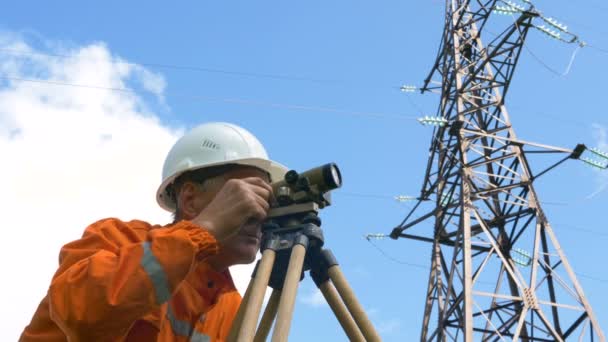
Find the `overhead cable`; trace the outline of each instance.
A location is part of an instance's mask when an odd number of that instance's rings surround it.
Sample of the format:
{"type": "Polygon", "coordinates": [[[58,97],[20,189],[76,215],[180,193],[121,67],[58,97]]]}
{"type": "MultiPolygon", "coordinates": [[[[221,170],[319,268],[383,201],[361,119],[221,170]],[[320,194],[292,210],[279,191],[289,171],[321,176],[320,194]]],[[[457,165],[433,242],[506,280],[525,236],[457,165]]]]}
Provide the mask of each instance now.
{"type": "MultiPolygon", "coordinates": [[[[136,62],[130,62],[120,59],[113,58],[112,62],[117,62],[128,65],[135,66],[144,66],[154,68],[160,68],[178,70],[201,72],[221,74],[258,78],[293,81],[309,82],[321,84],[351,86],[356,82],[346,80],[326,79],[322,79],[299,76],[241,71],[195,66],[158,63],[136,62]]],[[[32,51],[27,51],[14,49],[0,48],[0,52],[14,55],[37,56],[44,56],[64,59],[77,58],[80,56],[74,55],[69,55],[48,53],[32,51]]],[[[396,86],[382,85],[366,82],[368,83],[357,83],[357,86],[371,88],[389,88],[396,90],[411,92],[408,85],[396,86]]],[[[416,88],[414,85],[413,89],[415,92],[416,88]]]]}
{"type": "MultiPolygon", "coordinates": [[[[355,111],[332,108],[314,106],[267,102],[261,101],[238,98],[228,98],[170,93],[168,95],[196,101],[214,101],[246,105],[262,106],[294,110],[298,110],[329,113],[345,115],[395,119],[406,120],[414,120],[418,117],[412,116],[406,116],[399,114],[355,111]]],[[[38,79],[28,79],[20,77],[8,76],[0,76],[0,79],[21,82],[34,83],[58,86],[65,86],[101,90],[114,91],[137,94],[134,90],[126,88],[120,88],[81,84],[77,84],[66,82],[38,79]]]]}

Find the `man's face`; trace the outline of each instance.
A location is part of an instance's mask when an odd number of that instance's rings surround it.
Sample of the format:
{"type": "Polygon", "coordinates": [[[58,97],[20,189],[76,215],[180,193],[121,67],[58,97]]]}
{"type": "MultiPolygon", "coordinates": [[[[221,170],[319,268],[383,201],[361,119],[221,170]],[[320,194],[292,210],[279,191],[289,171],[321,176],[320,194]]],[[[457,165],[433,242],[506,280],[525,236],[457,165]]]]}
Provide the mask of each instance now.
{"type": "MultiPolygon", "coordinates": [[[[219,254],[214,258],[227,265],[246,264],[253,262],[259,249],[262,235],[261,228],[261,222],[252,221],[248,221],[241,227],[237,233],[224,240],[221,244],[219,254]]],[[[231,179],[240,179],[252,177],[257,177],[262,179],[268,183],[269,179],[268,174],[261,170],[251,167],[236,167],[223,174],[223,181],[217,183],[207,195],[211,195],[211,201],[227,180],[231,179]]]]}

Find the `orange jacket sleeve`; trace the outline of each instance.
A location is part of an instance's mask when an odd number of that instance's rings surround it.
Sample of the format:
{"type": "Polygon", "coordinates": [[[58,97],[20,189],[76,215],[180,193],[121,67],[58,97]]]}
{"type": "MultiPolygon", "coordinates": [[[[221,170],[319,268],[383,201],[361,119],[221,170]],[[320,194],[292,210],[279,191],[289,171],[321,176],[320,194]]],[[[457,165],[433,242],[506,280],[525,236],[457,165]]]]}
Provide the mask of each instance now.
{"type": "Polygon", "coordinates": [[[190,222],[184,221],[165,227],[153,226],[141,221],[122,222],[116,219],[105,219],[97,222],[87,228],[82,238],[64,246],[60,254],[60,266],[53,278],[49,291],[49,304],[51,317],[71,341],[115,340],[125,335],[135,321],[167,301],[197,262],[218,252],[217,242],[209,232],[190,222]]]}

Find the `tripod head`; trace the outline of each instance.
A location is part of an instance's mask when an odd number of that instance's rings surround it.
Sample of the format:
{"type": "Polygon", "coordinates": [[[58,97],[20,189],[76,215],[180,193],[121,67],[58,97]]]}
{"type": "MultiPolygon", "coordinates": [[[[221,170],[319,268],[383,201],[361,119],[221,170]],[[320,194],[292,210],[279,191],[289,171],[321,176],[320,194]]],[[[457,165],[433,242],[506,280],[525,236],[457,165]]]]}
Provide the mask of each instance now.
{"type": "Polygon", "coordinates": [[[296,204],[276,209],[269,216],[267,220],[262,226],[262,252],[267,249],[272,249],[276,254],[276,260],[268,285],[273,288],[278,290],[282,289],[290,256],[294,246],[301,245],[305,247],[308,252],[305,259],[300,280],[304,279],[304,272],[311,269],[313,257],[319,253],[324,243],[324,239],[323,232],[321,228],[321,220],[318,216],[318,206],[313,201],[308,203],[296,204]]]}
{"type": "Polygon", "coordinates": [[[330,163],[309,170],[300,174],[294,170],[287,172],[283,180],[272,184],[276,199],[266,221],[262,226],[263,234],[261,244],[262,250],[271,249],[276,252],[276,261],[268,285],[275,289],[282,289],[291,252],[294,246],[301,245],[305,247],[307,251],[300,279],[304,278],[304,272],[310,270],[321,251],[324,244],[324,239],[321,224],[321,220],[318,215],[320,209],[330,205],[330,191],[340,187],[342,183],[341,174],[335,163],[330,163]]]}

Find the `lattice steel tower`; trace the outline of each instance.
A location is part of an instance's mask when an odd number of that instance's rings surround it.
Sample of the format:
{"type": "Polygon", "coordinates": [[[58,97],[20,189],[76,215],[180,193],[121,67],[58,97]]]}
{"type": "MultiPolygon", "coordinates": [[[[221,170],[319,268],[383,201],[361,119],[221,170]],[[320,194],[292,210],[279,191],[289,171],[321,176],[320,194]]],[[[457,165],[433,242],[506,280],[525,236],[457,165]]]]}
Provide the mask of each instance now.
{"type": "Polygon", "coordinates": [[[533,185],[535,178],[569,158],[578,158],[587,149],[582,144],[571,150],[526,142],[518,139],[510,122],[504,100],[526,37],[531,27],[559,37],[558,30],[552,31],[533,23],[538,20],[547,20],[527,0],[520,5],[507,1],[447,0],[445,23],[439,53],[431,73],[425,82],[423,91],[434,91],[441,94],[424,182],[419,202],[399,227],[393,230],[391,237],[416,239],[432,243],[432,257],[421,337],[422,341],[464,340],[468,341],[505,340],[552,341],[578,338],[582,340],[604,341],[603,333],[543,210],[533,185]],[[499,10],[513,15],[514,21],[485,47],[481,38],[492,12],[499,10]],[[559,152],[568,154],[561,161],[541,172],[533,174],[528,160],[530,153],[559,152]],[[428,201],[433,203],[430,211],[413,219],[411,214],[428,201]],[[435,218],[433,231],[421,229],[417,223],[435,218]]]}

